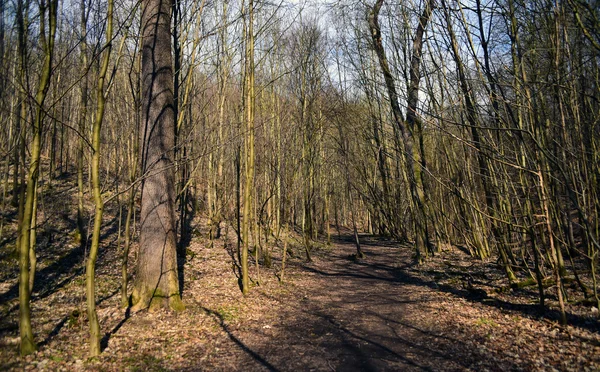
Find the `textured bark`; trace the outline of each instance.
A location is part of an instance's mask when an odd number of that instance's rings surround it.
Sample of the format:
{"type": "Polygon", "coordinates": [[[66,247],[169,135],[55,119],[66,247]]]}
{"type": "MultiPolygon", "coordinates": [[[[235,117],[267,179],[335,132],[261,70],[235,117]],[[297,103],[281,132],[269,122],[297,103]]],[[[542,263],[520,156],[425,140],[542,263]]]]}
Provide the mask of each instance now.
{"type": "Polygon", "coordinates": [[[429,193],[423,174],[423,170],[427,169],[427,163],[425,157],[425,153],[423,131],[422,125],[417,115],[418,95],[421,76],[420,72],[424,34],[435,4],[433,0],[427,0],[425,7],[420,17],[419,21],[413,41],[410,68],[410,82],[407,91],[407,107],[406,122],[413,139],[418,148],[413,148],[413,152],[412,156],[416,165],[414,169],[416,200],[418,206],[420,235],[424,237],[424,244],[428,251],[433,252],[433,247],[430,241],[430,228],[435,226],[429,226],[428,220],[432,218],[430,203],[427,196],[429,193]]]}
{"type": "Polygon", "coordinates": [[[179,311],[184,307],[180,299],[176,250],[174,149],[175,139],[175,119],[170,24],[170,17],[172,6],[172,0],[147,0],[143,2],[142,23],[142,122],[141,145],[142,150],[141,163],[144,180],[142,187],[142,201],[140,217],[140,246],[133,299],[136,309],[143,308],[168,307],[179,311]]]}

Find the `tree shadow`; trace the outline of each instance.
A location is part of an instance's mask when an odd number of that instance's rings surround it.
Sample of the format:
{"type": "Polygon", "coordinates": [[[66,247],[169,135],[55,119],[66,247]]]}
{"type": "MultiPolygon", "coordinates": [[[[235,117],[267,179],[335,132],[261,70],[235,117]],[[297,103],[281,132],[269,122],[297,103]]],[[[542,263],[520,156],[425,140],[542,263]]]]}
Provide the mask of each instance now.
{"type": "MultiPolygon", "coordinates": [[[[541,310],[538,304],[524,304],[514,303],[499,299],[489,297],[485,294],[456,286],[438,283],[434,280],[427,280],[411,273],[415,265],[410,263],[396,268],[390,265],[371,262],[368,257],[378,254],[373,252],[368,252],[367,259],[350,263],[348,267],[334,272],[326,272],[311,266],[303,265],[305,270],[327,277],[342,277],[407,284],[416,285],[451,294],[471,302],[475,302],[507,312],[515,312],[532,319],[538,319],[542,318],[552,321],[560,321],[560,312],[556,309],[547,309],[541,310]]],[[[598,333],[600,332],[600,322],[590,322],[588,317],[578,315],[567,311],[567,324],[598,333]]],[[[398,251],[407,247],[379,245],[389,249],[398,251]]],[[[464,273],[454,272],[462,277],[469,275],[468,271],[464,273]]]]}
{"type": "Polygon", "coordinates": [[[10,361],[6,363],[2,362],[0,362],[0,370],[7,371],[8,371],[12,370],[18,366],[19,366],[20,362],[18,361],[10,361]]]}
{"type": "Polygon", "coordinates": [[[265,368],[270,371],[275,372],[280,371],[270,363],[262,356],[257,352],[253,350],[233,334],[229,327],[225,322],[222,315],[210,309],[203,307],[202,309],[208,314],[218,319],[220,327],[225,331],[230,340],[234,342],[240,349],[250,356],[257,362],[261,364],[265,368]]]}
{"type": "MultiPolygon", "coordinates": [[[[427,303],[436,299],[426,297],[403,295],[409,286],[401,284],[420,284],[410,276],[401,276],[397,273],[410,270],[412,264],[396,260],[393,251],[385,248],[366,251],[368,258],[351,264],[340,250],[330,253],[321,260],[335,263],[322,266],[302,264],[297,265],[331,287],[330,289],[311,291],[308,298],[299,304],[304,314],[291,325],[286,325],[284,333],[288,334],[287,338],[301,349],[313,348],[321,364],[316,370],[361,371],[386,371],[415,370],[419,371],[476,369],[486,357],[483,351],[448,335],[445,329],[436,327],[423,329],[410,314],[427,313],[427,303]],[[325,361],[335,361],[334,365],[321,365],[325,361]]],[[[505,360],[496,369],[518,370],[520,366],[511,361],[505,360]]],[[[278,339],[287,339],[279,334],[278,339]]],[[[284,314],[281,319],[288,319],[284,314]]],[[[294,319],[293,313],[289,318],[294,319]]]]}
{"type": "MultiPolygon", "coordinates": [[[[370,246],[396,247],[402,244],[402,242],[390,238],[390,237],[374,235],[367,235],[363,234],[359,236],[361,245],[370,246]]],[[[341,242],[347,243],[354,244],[354,237],[350,235],[351,236],[343,236],[339,238],[341,242]]]]}
{"type": "MultiPolygon", "coordinates": [[[[46,298],[55,293],[84,272],[84,257],[87,248],[81,245],[77,245],[67,253],[47,266],[35,272],[35,282],[31,299],[34,302],[46,298]]],[[[19,284],[16,282],[8,290],[0,295],[0,303],[8,302],[18,297],[19,284]]],[[[117,222],[114,218],[109,224],[107,229],[102,234],[101,239],[106,239],[106,237],[116,232],[117,226],[117,222]]],[[[60,253],[53,250],[40,252],[38,255],[38,263],[47,257],[51,260],[52,256],[60,253]]],[[[107,249],[99,249],[98,261],[103,259],[107,253],[107,249]]],[[[44,234],[40,234],[40,240],[43,239],[44,234]]],[[[16,308],[11,308],[11,313],[16,308]]],[[[65,245],[59,244],[61,247],[65,245]]]]}
{"type": "Polygon", "coordinates": [[[125,314],[124,318],[117,323],[109,332],[105,333],[101,340],[101,350],[104,351],[108,346],[109,341],[112,336],[130,319],[131,315],[131,306],[128,306],[125,312],[125,314]]]}
{"type": "MultiPolygon", "coordinates": [[[[384,343],[375,341],[372,337],[368,337],[350,329],[336,320],[332,315],[317,311],[310,314],[319,318],[317,324],[333,333],[338,340],[338,346],[348,352],[347,358],[338,369],[351,370],[357,368],[362,371],[379,371],[387,368],[379,361],[386,360],[391,360],[405,364],[413,368],[425,371],[433,371],[432,368],[417,362],[412,358],[407,357],[385,345],[384,343]]],[[[424,348],[419,345],[396,334],[394,341],[394,345],[403,344],[403,348],[409,347],[422,349],[421,351],[441,358],[447,360],[453,360],[453,356],[428,347],[424,348]]]]}
{"type": "Polygon", "coordinates": [[[241,280],[241,267],[239,261],[239,249],[234,251],[234,246],[238,246],[237,242],[235,243],[230,243],[227,233],[228,227],[224,236],[224,247],[227,253],[231,259],[232,265],[232,270],[238,281],[241,280]]]}
{"type": "MultiPolygon", "coordinates": [[[[458,341],[439,332],[419,328],[401,319],[407,304],[418,307],[429,300],[398,297],[394,292],[373,296],[373,286],[383,278],[377,275],[362,274],[355,276],[345,276],[341,273],[323,277],[332,288],[315,288],[310,293],[321,298],[317,301],[310,298],[301,299],[298,304],[279,314],[281,329],[276,323],[273,328],[279,328],[274,335],[259,328],[251,331],[255,354],[259,354],[263,360],[268,355],[270,364],[285,370],[379,371],[405,371],[462,370],[467,369],[483,356],[477,349],[462,345],[458,341]],[[257,343],[257,338],[263,342],[257,343]]],[[[392,277],[385,286],[389,289],[400,288],[392,277]]],[[[277,300],[277,295],[260,294],[272,300],[277,300]]],[[[318,277],[325,271],[311,270],[318,277]]],[[[232,331],[224,328],[234,343],[232,331]]],[[[222,320],[218,313],[207,311],[222,320]]],[[[255,367],[247,370],[259,370],[255,367]]]]}
{"type": "MultiPolygon", "coordinates": [[[[74,310],[78,313],[76,314],[73,312],[65,316],[56,324],[52,330],[46,337],[43,341],[38,344],[39,347],[43,347],[48,345],[60,332],[69,321],[70,319],[74,319],[79,318],[80,315],[78,310],[74,310]]],[[[97,306],[121,291],[118,289],[107,295],[102,297],[96,301],[97,306]]],[[[118,326],[106,335],[104,337],[101,341],[101,346],[103,350],[104,348],[102,343],[106,337],[115,333],[119,329],[122,324],[119,324],[118,326]]],[[[129,307],[126,312],[126,318],[121,322],[124,323],[129,317],[129,307]]],[[[106,338],[106,343],[108,340],[106,338]]]]}
{"type": "Polygon", "coordinates": [[[179,239],[177,243],[177,254],[178,276],[179,288],[180,296],[183,296],[185,273],[185,265],[187,261],[187,251],[192,239],[192,230],[191,226],[196,214],[196,209],[194,208],[195,202],[194,196],[190,192],[185,198],[185,202],[183,206],[185,209],[185,213],[182,213],[183,217],[180,223],[180,230],[179,239]]]}
{"type": "MultiPolygon", "coordinates": [[[[83,247],[77,246],[71,250],[65,255],[58,260],[53,262],[36,273],[34,289],[32,293],[32,301],[40,300],[49,296],[66,285],[83,272],[82,259],[85,252],[83,247]]],[[[9,290],[0,295],[0,303],[7,302],[14,299],[18,296],[19,285],[18,282],[11,286],[9,290]]]]}
{"type": "Polygon", "coordinates": [[[73,315],[69,314],[64,317],[56,324],[52,330],[46,337],[43,341],[38,344],[39,347],[44,347],[48,345],[60,332],[64,327],[72,316],[73,315]]]}

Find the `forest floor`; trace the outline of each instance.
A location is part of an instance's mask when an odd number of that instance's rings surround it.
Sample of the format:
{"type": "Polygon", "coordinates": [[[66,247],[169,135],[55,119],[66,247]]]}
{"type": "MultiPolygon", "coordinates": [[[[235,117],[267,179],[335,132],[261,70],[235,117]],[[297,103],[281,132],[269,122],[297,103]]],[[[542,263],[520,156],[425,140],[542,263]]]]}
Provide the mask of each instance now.
{"type": "MultiPolygon", "coordinates": [[[[298,242],[288,247],[293,255],[288,259],[283,283],[279,281],[281,248],[273,251],[273,268],[261,267],[260,284],[256,283],[247,296],[241,296],[232,246],[218,239],[211,248],[201,230],[189,244],[183,268],[183,297],[186,311],[132,312],[119,306],[120,266],[116,239],[107,238],[98,263],[98,311],[102,329],[104,349],[100,357],[87,359],[88,330],[86,319],[82,248],[61,239],[60,228],[54,235],[40,235],[39,268],[32,303],[32,323],[39,349],[37,353],[23,358],[18,356],[18,304],[15,260],[6,243],[2,245],[0,288],[0,370],[181,371],[389,371],[422,370],[431,371],[600,370],[600,327],[594,309],[580,305],[568,305],[569,326],[561,327],[555,310],[540,314],[535,303],[535,288],[517,291],[503,291],[504,279],[494,264],[474,259],[456,247],[447,249],[421,265],[415,265],[410,247],[371,236],[361,236],[366,259],[353,260],[354,244],[342,234],[331,246],[320,245],[314,248],[311,262],[306,261],[298,242]]],[[[114,221],[107,223],[106,233],[115,235],[114,221]]],[[[549,297],[551,310],[556,306],[549,297]]],[[[258,278],[253,267],[252,278],[258,278]]]]}

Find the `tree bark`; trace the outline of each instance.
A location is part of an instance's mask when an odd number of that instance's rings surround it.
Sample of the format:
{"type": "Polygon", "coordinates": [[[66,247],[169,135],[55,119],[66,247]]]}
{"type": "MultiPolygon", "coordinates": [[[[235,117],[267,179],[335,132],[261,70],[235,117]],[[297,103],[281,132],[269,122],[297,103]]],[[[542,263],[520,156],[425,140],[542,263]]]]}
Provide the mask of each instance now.
{"type": "MultiPolygon", "coordinates": [[[[85,230],[84,215],[84,176],[83,172],[84,164],[84,151],[85,141],[84,137],[86,132],[85,128],[88,117],[88,81],[87,76],[84,76],[80,84],[81,106],[78,127],[80,134],[77,145],[77,183],[78,187],[77,202],[77,232],[76,239],[81,247],[86,246],[87,234],[85,230]]],[[[87,46],[87,30],[88,14],[89,10],[86,6],[86,0],[81,0],[80,9],[81,35],[80,48],[80,71],[85,75],[88,69],[87,46]]]]}
{"type": "Polygon", "coordinates": [[[183,310],[183,304],[180,298],[176,249],[174,149],[175,139],[175,119],[170,25],[172,5],[172,0],[145,0],[142,5],[142,100],[141,167],[143,174],[141,210],[140,215],[140,245],[135,284],[132,299],[136,309],[149,308],[171,308],[175,310],[183,310]]]}

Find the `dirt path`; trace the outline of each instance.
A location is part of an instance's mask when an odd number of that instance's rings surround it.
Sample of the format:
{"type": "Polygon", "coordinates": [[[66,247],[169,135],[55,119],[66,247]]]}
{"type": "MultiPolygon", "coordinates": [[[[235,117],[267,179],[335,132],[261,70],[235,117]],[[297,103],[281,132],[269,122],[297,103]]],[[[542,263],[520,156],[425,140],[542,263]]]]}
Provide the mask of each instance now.
{"type": "Polygon", "coordinates": [[[490,360],[484,349],[478,349],[475,343],[468,345],[448,334],[448,328],[459,326],[446,312],[443,306],[448,300],[448,295],[418,283],[403,272],[411,263],[408,250],[378,245],[364,246],[367,258],[356,263],[348,257],[354,251],[351,244],[338,244],[329,252],[320,256],[313,263],[301,265],[301,271],[295,271],[294,279],[302,294],[297,301],[283,306],[279,318],[279,324],[273,326],[269,332],[241,327],[231,331],[238,347],[251,357],[246,359],[238,370],[255,370],[382,371],[427,370],[463,370],[471,368],[478,370],[485,366],[495,370],[509,370],[518,367],[509,361],[498,365],[496,360],[490,360]]]}
{"type": "MultiPolygon", "coordinates": [[[[399,250],[380,246],[365,247],[366,259],[358,262],[351,261],[348,256],[352,250],[351,246],[337,247],[329,256],[306,268],[313,278],[315,286],[305,297],[300,322],[291,329],[291,334],[303,335],[295,346],[297,350],[307,349],[311,350],[308,354],[314,356],[316,365],[305,364],[323,371],[327,367],[337,370],[428,370],[439,368],[456,369],[469,365],[468,361],[455,360],[453,346],[456,341],[444,336],[443,330],[435,327],[435,318],[438,311],[432,304],[443,300],[443,296],[429,288],[412,284],[401,273],[410,258],[398,256],[399,250]]],[[[462,350],[461,355],[471,357],[472,351],[462,350]]]]}
{"type": "MultiPolygon", "coordinates": [[[[573,337],[579,330],[572,328],[561,331],[555,323],[530,318],[517,311],[495,307],[495,299],[474,298],[471,293],[447,286],[439,287],[433,278],[421,275],[425,267],[416,267],[412,262],[410,249],[363,236],[366,259],[356,262],[349,258],[354,249],[352,244],[342,242],[319,254],[312,263],[297,263],[290,273],[292,285],[277,304],[264,312],[278,314],[274,317],[263,314],[254,320],[231,324],[220,323],[230,338],[220,353],[204,367],[228,370],[334,371],[485,370],[505,371],[514,370],[577,370],[597,368],[599,359],[598,332],[584,333],[583,338],[573,337]]],[[[271,298],[268,291],[260,291],[260,296],[271,298]]]]}
{"type": "Polygon", "coordinates": [[[105,348],[99,359],[86,360],[87,323],[82,315],[74,319],[73,312],[82,306],[68,299],[81,288],[67,285],[34,303],[34,328],[42,342],[40,352],[24,359],[17,357],[14,343],[16,315],[14,311],[1,322],[11,324],[12,334],[3,330],[0,357],[2,369],[74,370],[193,371],[419,371],[598,370],[600,366],[600,340],[597,320],[591,318],[577,327],[559,328],[555,322],[526,313],[523,306],[504,306],[505,302],[491,297],[480,298],[460,288],[460,282],[438,278],[443,257],[434,258],[428,265],[414,266],[410,249],[363,236],[366,259],[354,262],[349,256],[355,251],[352,244],[341,241],[331,247],[315,250],[313,263],[305,263],[299,255],[289,261],[286,284],[280,285],[275,274],[279,262],[275,260],[274,269],[262,269],[260,286],[255,286],[247,297],[241,297],[230,251],[219,243],[210,249],[204,240],[192,242],[184,268],[184,299],[188,308],[182,313],[161,312],[132,314],[118,307],[118,271],[108,252],[102,266],[99,293],[107,293],[99,308],[105,348]]]}
{"type": "Polygon", "coordinates": [[[401,271],[409,257],[399,257],[397,249],[379,246],[365,247],[366,259],[355,263],[348,258],[353,248],[349,245],[337,246],[328,254],[312,264],[303,265],[312,287],[306,289],[297,307],[288,309],[282,317],[281,334],[258,349],[260,353],[275,354],[277,362],[266,366],[273,369],[290,370],[381,371],[388,370],[459,370],[471,365],[478,352],[462,347],[457,351],[457,341],[444,335],[443,329],[435,325],[438,311],[432,304],[441,302],[445,297],[429,288],[413,284],[403,277],[401,271]],[[288,360],[279,360],[281,355],[288,355],[288,360]],[[282,346],[276,339],[286,340],[282,346]]]}

